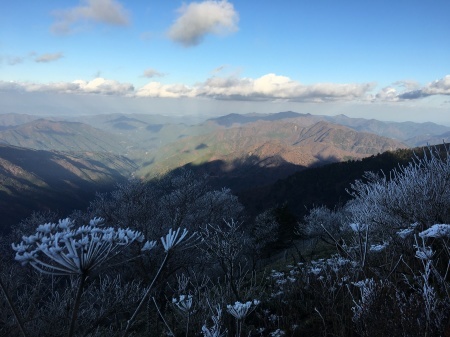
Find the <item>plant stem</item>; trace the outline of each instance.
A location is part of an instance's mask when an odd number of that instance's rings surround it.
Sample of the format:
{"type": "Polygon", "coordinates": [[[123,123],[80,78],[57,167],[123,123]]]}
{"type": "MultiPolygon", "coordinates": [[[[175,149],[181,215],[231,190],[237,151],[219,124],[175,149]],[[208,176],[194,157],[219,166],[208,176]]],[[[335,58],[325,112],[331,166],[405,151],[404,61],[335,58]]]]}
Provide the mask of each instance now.
{"type": "Polygon", "coordinates": [[[167,252],[162,263],[159,269],[143,297],[142,298],[138,306],[135,310],[131,318],[128,320],[126,328],[122,336],[122,337],[126,337],[128,334],[130,328],[143,305],[155,283],[167,261],[169,254],[167,252]]]}
{"type": "Polygon", "coordinates": [[[170,334],[170,336],[175,336],[174,334],[167,323],[165,319],[158,306],[154,297],[152,297],[152,299],[156,308],[161,319],[165,325],[168,330],[170,334]]]}
{"type": "Polygon", "coordinates": [[[87,276],[84,272],[80,277],[80,281],[78,287],[76,296],[72,313],[72,316],[68,333],[68,337],[72,337],[74,333],[75,326],[78,314],[79,309],[84,286],[87,276]]]}
{"type": "Polygon", "coordinates": [[[13,314],[18,324],[19,328],[22,333],[24,337],[27,337],[27,334],[25,333],[24,326],[23,322],[18,313],[11,299],[6,290],[6,288],[2,281],[1,276],[0,279],[0,286],[3,292],[13,314]]]}

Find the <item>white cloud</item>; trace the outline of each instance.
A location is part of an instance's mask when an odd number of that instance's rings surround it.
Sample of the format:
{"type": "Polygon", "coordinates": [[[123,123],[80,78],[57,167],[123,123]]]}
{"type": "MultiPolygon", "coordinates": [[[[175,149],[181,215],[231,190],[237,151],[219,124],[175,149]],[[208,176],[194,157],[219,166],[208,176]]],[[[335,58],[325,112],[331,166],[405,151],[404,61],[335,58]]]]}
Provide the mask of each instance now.
{"type": "Polygon", "coordinates": [[[126,96],[131,94],[135,91],[133,85],[126,83],[122,83],[112,80],[108,80],[101,78],[96,78],[90,81],[78,80],[71,82],[56,82],[47,84],[43,84],[30,82],[8,82],[0,81],[0,91],[14,91],[37,92],[69,93],[70,94],[76,93],[83,94],[98,94],[107,95],[126,96]]]}
{"type": "Polygon", "coordinates": [[[58,60],[64,57],[63,53],[59,52],[60,53],[49,53],[43,54],[39,56],[35,57],[35,62],[42,63],[46,63],[58,60]]]}
{"type": "Polygon", "coordinates": [[[149,68],[145,70],[142,76],[148,78],[158,77],[162,77],[166,75],[165,74],[158,71],[152,68],[149,68]]]}
{"type": "Polygon", "coordinates": [[[100,94],[109,95],[128,95],[134,93],[134,85],[127,83],[121,83],[117,81],[104,79],[105,78],[95,78],[94,80],[88,81],[79,80],[72,82],[79,85],[79,90],[84,93],[100,94]]]}
{"type": "Polygon", "coordinates": [[[429,95],[450,95],[450,75],[447,75],[443,78],[432,82],[422,89],[425,94],[429,95]]]}
{"type": "Polygon", "coordinates": [[[401,80],[393,83],[393,87],[394,86],[406,89],[407,90],[414,90],[418,88],[419,87],[419,83],[417,81],[409,80],[401,80]]]}
{"type": "Polygon", "coordinates": [[[274,74],[268,74],[256,79],[247,78],[239,79],[234,77],[224,78],[213,77],[209,79],[204,83],[199,86],[197,95],[221,99],[256,100],[264,100],[268,101],[275,100],[298,101],[315,101],[320,102],[337,100],[366,99],[366,93],[373,88],[374,84],[370,83],[356,84],[346,84],[320,83],[312,85],[304,85],[285,76],[281,76],[274,74]]]}
{"type": "Polygon", "coordinates": [[[177,84],[165,85],[158,82],[151,82],[146,85],[138,90],[136,93],[136,97],[149,97],[172,98],[191,97],[195,97],[195,89],[194,89],[182,84],[177,84]]]}
{"type": "Polygon", "coordinates": [[[375,95],[375,96],[373,100],[376,101],[394,102],[399,100],[398,93],[397,89],[393,87],[386,87],[382,89],[375,95]]]}
{"type": "Polygon", "coordinates": [[[206,34],[225,34],[237,31],[238,27],[239,15],[235,10],[233,5],[226,0],[218,1],[207,0],[207,1],[190,3],[189,5],[184,5],[178,9],[180,15],[173,25],[169,28],[168,34],[169,38],[176,42],[181,44],[186,47],[190,47],[200,44],[206,34]]]}
{"type": "Polygon", "coordinates": [[[404,92],[399,95],[399,99],[405,99],[409,100],[414,99],[435,95],[450,95],[450,75],[445,75],[442,79],[436,80],[432,82],[421,88],[404,92]]]}
{"type": "Polygon", "coordinates": [[[64,10],[57,10],[52,13],[56,17],[56,22],[52,25],[51,29],[54,33],[61,34],[67,34],[71,32],[75,24],[80,21],[89,21],[121,26],[129,24],[129,15],[125,8],[117,0],[84,0],[79,6],[64,10]]]}

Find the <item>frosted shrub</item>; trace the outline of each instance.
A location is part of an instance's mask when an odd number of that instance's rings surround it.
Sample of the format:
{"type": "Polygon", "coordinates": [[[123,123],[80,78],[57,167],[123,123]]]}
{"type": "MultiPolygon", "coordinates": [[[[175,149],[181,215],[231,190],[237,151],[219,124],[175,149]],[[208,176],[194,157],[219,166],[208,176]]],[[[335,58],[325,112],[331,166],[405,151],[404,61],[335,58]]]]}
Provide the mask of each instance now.
{"type": "Polygon", "coordinates": [[[344,209],[331,210],[324,206],[320,206],[314,208],[309,211],[308,215],[305,216],[303,225],[301,225],[300,232],[308,237],[326,237],[328,233],[333,236],[340,236],[343,228],[346,224],[347,219],[347,215],[344,209]]]}
{"type": "Polygon", "coordinates": [[[450,210],[448,206],[450,202],[450,159],[449,146],[445,144],[442,149],[431,147],[425,149],[423,158],[415,156],[410,164],[392,171],[389,176],[368,172],[364,177],[366,182],[359,180],[351,185],[352,189],[351,194],[355,199],[349,203],[347,208],[350,212],[354,222],[367,224],[374,235],[381,236],[386,240],[393,232],[406,227],[410,224],[417,223],[422,231],[436,223],[444,223],[450,220],[450,210]]]}

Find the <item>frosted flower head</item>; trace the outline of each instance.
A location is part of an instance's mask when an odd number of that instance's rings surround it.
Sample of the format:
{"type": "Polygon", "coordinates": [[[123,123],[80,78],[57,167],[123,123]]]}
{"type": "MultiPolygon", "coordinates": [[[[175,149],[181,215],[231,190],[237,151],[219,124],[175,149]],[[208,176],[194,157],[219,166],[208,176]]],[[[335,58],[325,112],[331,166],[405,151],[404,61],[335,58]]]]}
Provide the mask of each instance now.
{"type": "Polygon", "coordinates": [[[382,244],[372,245],[371,246],[369,250],[370,252],[374,252],[377,253],[382,251],[385,250],[388,245],[388,243],[386,242],[382,244]]]}
{"type": "MultiPolygon", "coordinates": [[[[180,233],[181,228],[179,228],[175,231],[174,231],[170,228],[168,235],[167,233],[165,237],[161,237],[161,241],[165,251],[168,252],[181,243],[186,237],[188,233],[188,229],[182,229],[184,230],[180,233]]],[[[191,237],[188,238],[192,238],[192,235],[191,237]]]]}
{"type": "Polygon", "coordinates": [[[353,232],[359,232],[363,231],[367,229],[367,225],[358,223],[352,223],[349,225],[353,232]]]}
{"type": "Polygon", "coordinates": [[[142,248],[141,251],[148,251],[153,249],[156,245],[157,244],[156,241],[147,241],[142,248]]]}
{"type": "Polygon", "coordinates": [[[234,317],[239,320],[241,320],[245,318],[260,302],[260,301],[256,299],[252,301],[248,301],[244,303],[237,301],[232,305],[227,305],[227,311],[234,317]]]}
{"type": "Polygon", "coordinates": [[[179,309],[184,312],[190,312],[192,308],[193,304],[193,296],[191,295],[180,295],[179,298],[174,298],[172,299],[172,303],[176,305],[178,308],[179,309]]]}
{"type": "Polygon", "coordinates": [[[274,331],[269,334],[269,336],[274,337],[280,337],[285,335],[285,332],[282,330],[278,329],[274,331]]]}
{"type": "Polygon", "coordinates": [[[416,245],[417,250],[415,256],[420,259],[423,260],[431,260],[434,254],[434,252],[431,247],[417,247],[416,245]]]}
{"type": "Polygon", "coordinates": [[[436,224],[426,230],[418,234],[422,238],[450,238],[450,225],[448,224],[436,224]]]}
{"type": "Polygon", "coordinates": [[[404,239],[411,235],[414,231],[414,229],[412,228],[405,228],[407,229],[403,229],[397,232],[396,234],[403,239],[404,239]]]}
{"type": "Polygon", "coordinates": [[[118,254],[120,250],[135,241],[140,241],[144,238],[140,232],[129,229],[119,229],[99,227],[104,224],[102,218],[93,218],[88,224],[75,228],[74,222],[67,218],[55,223],[47,223],[38,226],[34,235],[24,236],[19,244],[12,244],[12,248],[16,251],[15,259],[23,264],[30,263],[33,267],[41,272],[56,275],[68,275],[88,273],[95,269],[118,254]]]}

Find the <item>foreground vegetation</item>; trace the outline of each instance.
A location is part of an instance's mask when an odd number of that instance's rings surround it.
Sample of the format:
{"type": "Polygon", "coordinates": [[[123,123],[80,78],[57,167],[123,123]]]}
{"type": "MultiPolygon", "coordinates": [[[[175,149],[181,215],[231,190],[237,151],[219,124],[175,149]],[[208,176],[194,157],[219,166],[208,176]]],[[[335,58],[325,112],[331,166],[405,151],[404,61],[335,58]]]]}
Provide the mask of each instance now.
{"type": "Polygon", "coordinates": [[[424,156],[412,158],[410,163],[387,174],[368,173],[350,186],[351,200],[336,208],[314,207],[297,227],[297,246],[286,247],[283,213],[276,209],[270,209],[250,219],[236,197],[228,189],[212,190],[205,180],[185,170],[146,185],[136,181],[120,185],[114,193],[98,195],[86,212],[74,212],[69,219],[59,220],[55,214],[37,214],[23,221],[13,234],[2,241],[0,287],[0,336],[163,336],[446,336],[450,331],[450,159],[448,146],[426,149],[424,156]],[[282,245],[291,252],[282,258],[268,259],[274,248],[282,245]],[[17,255],[13,262],[11,244],[17,255]]]}

